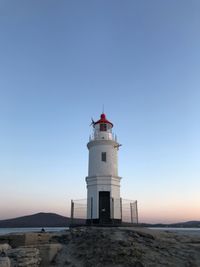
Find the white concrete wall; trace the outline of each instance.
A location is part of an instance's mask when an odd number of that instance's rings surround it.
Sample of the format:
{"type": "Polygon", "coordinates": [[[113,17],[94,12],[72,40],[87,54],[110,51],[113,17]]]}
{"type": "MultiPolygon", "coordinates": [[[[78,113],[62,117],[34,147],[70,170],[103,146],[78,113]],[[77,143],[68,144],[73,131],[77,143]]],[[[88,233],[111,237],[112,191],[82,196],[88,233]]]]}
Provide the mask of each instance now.
{"type": "Polygon", "coordinates": [[[98,219],[99,217],[99,192],[102,191],[106,191],[110,192],[110,196],[111,200],[113,197],[114,201],[114,211],[112,211],[112,205],[110,206],[111,208],[111,216],[114,215],[113,219],[119,219],[121,218],[120,207],[120,183],[121,177],[105,176],[98,176],[94,177],[86,177],[88,196],[88,201],[87,218],[91,220],[91,196],[93,199],[93,214],[92,219],[98,219]]]}
{"type": "Polygon", "coordinates": [[[98,216],[98,201],[97,186],[95,185],[91,186],[89,186],[87,192],[88,192],[87,197],[87,219],[94,219],[98,218],[99,214],[98,216]],[[93,205],[92,210],[92,215],[91,212],[91,205],[92,203],[93,205]],[[92,198],[92,202],[91,204],[91,197],[92,198]]]}
{"type": "Polygon", "coordinates": [[[89,165],[88,176],[118,176],[118,154],[117,143],[113,141],[109,140],[96,140],[88,143],[89,153],[89,165]],[[102,161],[101,156],[102,156],[102,152],[106,152],[106,162],[102,161]]]}

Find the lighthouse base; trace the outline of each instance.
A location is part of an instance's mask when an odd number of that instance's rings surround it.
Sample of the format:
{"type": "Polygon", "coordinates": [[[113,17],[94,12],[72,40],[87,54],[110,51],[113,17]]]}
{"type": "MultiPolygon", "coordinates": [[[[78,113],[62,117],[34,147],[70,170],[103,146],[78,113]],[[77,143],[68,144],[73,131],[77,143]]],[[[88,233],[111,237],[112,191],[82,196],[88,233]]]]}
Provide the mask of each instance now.
{"type": "Polygon", "coordinates": [[[86,222],[87,225],[92,225],[107,226],[114,226],[121,225],[122,221],[121,219],[110,219],[106,221],[107,222],[100,220],[102,219],[87,219],[86,222]]]}
{"type": "Polygon", "coordinates": [[[96,176],[92,177],[86,177],[87,186],[88,190],[87,203],[87,220],[89,223],[105,225],[106,224],[110,225],[111,224],[120,223],[122,216],[121,208],[120,189],[120,183],[121,177],[115,176],[96,176]]]}

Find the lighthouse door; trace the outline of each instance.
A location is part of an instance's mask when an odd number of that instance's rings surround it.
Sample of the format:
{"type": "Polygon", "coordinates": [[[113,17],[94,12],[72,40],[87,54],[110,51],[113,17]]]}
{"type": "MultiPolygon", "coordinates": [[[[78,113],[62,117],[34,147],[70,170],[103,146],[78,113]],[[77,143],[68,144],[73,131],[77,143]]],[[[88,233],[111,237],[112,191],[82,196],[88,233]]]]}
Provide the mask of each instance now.
{"type": "Polygon", "coordinates": [[[99,193],[99,219],[100,223],[105,224],[105,223],[109,223],[110,219],[110,192],[104,191],[100,192],[99,193]]]}

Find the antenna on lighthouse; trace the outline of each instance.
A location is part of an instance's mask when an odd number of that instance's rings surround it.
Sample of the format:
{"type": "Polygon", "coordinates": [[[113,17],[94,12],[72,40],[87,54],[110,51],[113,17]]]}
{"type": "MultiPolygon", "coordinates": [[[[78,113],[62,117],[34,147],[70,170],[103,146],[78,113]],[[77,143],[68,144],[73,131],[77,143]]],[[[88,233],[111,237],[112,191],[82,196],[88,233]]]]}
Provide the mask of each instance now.
{"type": "Polygon", "coordinates": [[[104,105],[103,103],[102,110],[103,115],[104,113],[104,105]]]}

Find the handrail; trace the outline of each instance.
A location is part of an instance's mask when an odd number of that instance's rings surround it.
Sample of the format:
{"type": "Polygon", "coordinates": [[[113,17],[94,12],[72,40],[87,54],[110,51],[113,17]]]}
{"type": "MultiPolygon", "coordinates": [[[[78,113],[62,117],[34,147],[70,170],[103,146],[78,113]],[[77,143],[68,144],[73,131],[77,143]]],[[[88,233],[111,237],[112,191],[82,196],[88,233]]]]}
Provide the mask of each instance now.
{"type": "Polygon", "coordinates": [[[117,142],[117,137],[113,132],[112,134],[110,133],[103,135],[95,133],[91,134],[89,137],[89,141],[100,140],[112,140],[116,142],[117,142]]]}

